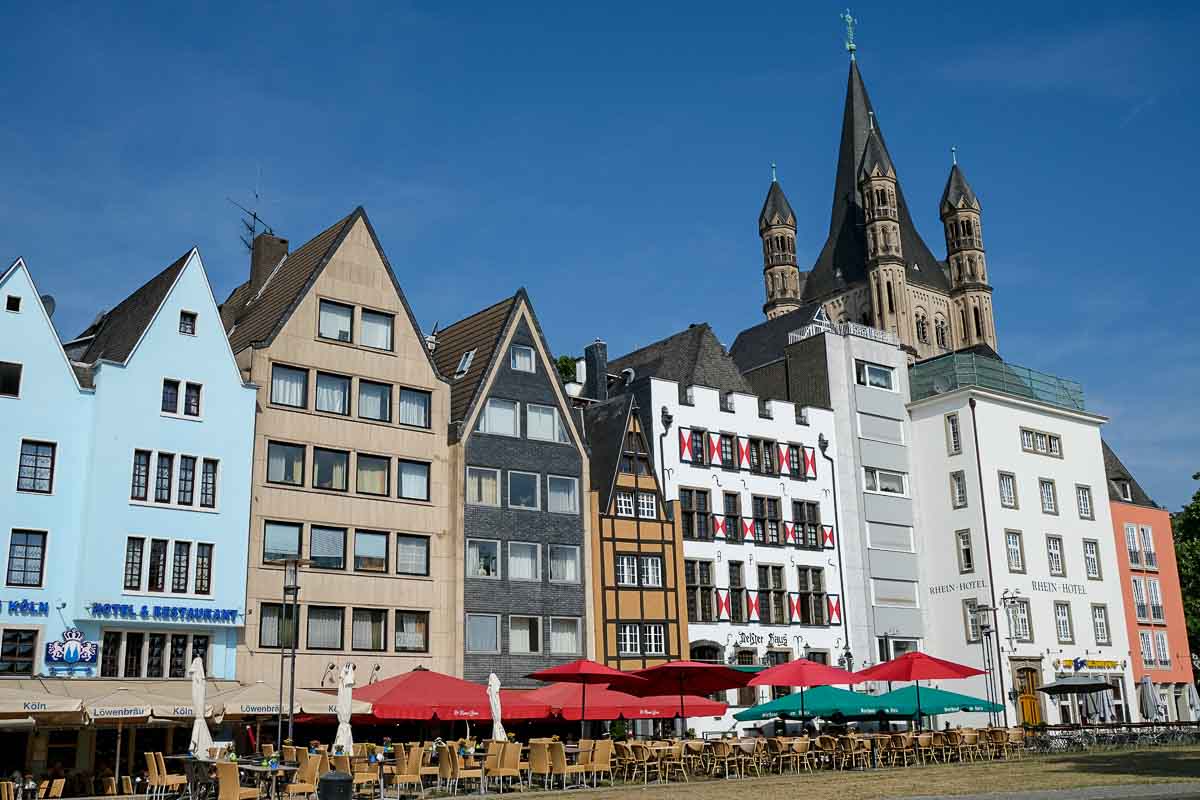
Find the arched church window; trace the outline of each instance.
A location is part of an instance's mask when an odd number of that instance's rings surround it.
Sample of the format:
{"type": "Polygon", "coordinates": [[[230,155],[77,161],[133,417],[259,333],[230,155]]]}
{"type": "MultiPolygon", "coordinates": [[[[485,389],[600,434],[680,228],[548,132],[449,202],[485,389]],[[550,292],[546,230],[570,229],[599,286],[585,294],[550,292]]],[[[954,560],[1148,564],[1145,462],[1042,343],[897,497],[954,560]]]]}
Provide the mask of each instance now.
{"type": "Polygon", "coordinates": [[[971,278],[976,278],[976,267],[975,258],[971,256],[967,258],[968,268],[968,273],[971,278]]]}
{"type": "Polygon", "coordinates": [[[967,317],[965,308],[960,308],[961,328],[964,340],[968,338],[969,334],[969,331],[967,323],[967,317]]]}
{"type": "Polygon", "coordinates": [[[887,301],[888,313],[890,314],[895,313],[894,300],[892,284],[889,280],[886,285],[887,301]]]}
{"type": "Polygon", "coordinates": [[[938,347],[945,349],[948,349],[946,323],[944,319],[938,318],[935,321],[935,337],[938,347]]]}
{"type": "Polygon", "coordinates": [[[922,343],[928,343],[928,323],[924,312],[918,311],[915,324],[918,341],[922,343]]]}
{"type": "Polygon", "coordinates": [[[976,336],[980,338],[984,336],[982,319],[980,310],[977,306],[973,308],[973,313],[975,326],[976,336]]]}

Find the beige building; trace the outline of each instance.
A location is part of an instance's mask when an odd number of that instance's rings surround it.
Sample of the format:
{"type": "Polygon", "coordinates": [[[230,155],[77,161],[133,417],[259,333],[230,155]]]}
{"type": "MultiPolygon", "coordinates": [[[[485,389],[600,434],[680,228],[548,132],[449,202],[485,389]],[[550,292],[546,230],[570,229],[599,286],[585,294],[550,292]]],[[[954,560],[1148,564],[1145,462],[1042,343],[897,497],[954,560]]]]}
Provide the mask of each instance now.
{"type": "Polygon", "coordinates": [[[297,686],[331,686],[342,663],[354,661],[362,684],[422,666],[449,673],[460,671],[459,615],[455,610],[463,555],[451,545],[451,480],[447,462],[448,385],[438,374],[416,322],[362,207],[289,254],[287,241],[266,233],[253,240],[250,280],[234,290],[222,308],[222,317],[244,379],[258,385],[249,541],[247,620],[238,654],[237,675],[243,681],[279,682],[281,649],[297,634],[297,686]],[[282,604],[283,558],[302,558],[298,620],[282,604]]]}

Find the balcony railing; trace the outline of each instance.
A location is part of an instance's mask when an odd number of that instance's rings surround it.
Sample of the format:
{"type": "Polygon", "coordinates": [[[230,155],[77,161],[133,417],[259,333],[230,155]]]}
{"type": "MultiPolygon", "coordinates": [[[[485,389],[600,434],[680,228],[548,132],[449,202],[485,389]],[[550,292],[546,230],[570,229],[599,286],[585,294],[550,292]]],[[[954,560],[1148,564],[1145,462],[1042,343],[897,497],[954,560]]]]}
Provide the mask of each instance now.
{"type": "Polygon", "coordinates": [[[832,333],[842,336],[855,336],[895,346],[899,346],[899,340],[897,336],[889,331],[880,330],[869,326],[851,322],[837,323],[820,321],[811,323],[798,330],[789,333],[789,343],[795,343],[811,337],[826,333],[832,333]]]}
{"type": "Polygon", "coordinates": [[[1146,603],[1142,602],[1143,603],[1135,603],[1136,617],[1139,619],[1143,620],[1148,618],[1147,611],[1148,611],[1148,607],[1146,603]]]}
{"type": "Polygon", "coordinates": [[[1141,560],[1140,551],[1135,549],[1128,549],[1129,561],[1132,566],[1141,566],[1141,560]]]}
{"type": "Polygon", "coordinates": [[[910,382],[911,396],[914,401],[966,387],[973,386],[1077,411],[1085,410],[1083,389],[1079,383],[1004,362],[994,358],[967,353],[955,353],[915,365],[910,370],[910,382]]]}
{"type": "Polygon", "coordinates": [[[1164,612],[1164,606],[1160,604],[1150,604],[1151,619],[1155,621],[1164,621],[1165,617],[1164,612]]]}
{"type": "Polygon", "coordinates": [[[1144,564],[1147,569],[1157,569],[1158,564],[1157,561],[1157,554],[1153,551],[1144,551],[1144,564]]]}

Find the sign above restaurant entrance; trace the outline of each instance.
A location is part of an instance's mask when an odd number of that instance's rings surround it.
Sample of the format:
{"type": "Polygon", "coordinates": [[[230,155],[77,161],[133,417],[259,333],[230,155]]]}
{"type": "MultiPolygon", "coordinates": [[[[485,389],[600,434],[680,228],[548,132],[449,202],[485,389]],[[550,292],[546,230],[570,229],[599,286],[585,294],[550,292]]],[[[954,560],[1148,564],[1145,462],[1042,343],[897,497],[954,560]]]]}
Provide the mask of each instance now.
{"type": "Polygon", "coordinates": [[[154,622],[189,623],[237,625],[240,613],[237,609],[202,607],[190,607],[101,603],[90,603],[87,609],[94,618],[154,622]]]}
{"type": "Polygon", "coordinates": [[[1086,670],[1114,671],[1121,669],[1120,661],[1112,660],[1086,659],[1082,657],[1078,657],[1073,659],[1069,658],[1054,660],[1052,664],[1056,670],[1072,670],[1076,672],[1086,670]]]}

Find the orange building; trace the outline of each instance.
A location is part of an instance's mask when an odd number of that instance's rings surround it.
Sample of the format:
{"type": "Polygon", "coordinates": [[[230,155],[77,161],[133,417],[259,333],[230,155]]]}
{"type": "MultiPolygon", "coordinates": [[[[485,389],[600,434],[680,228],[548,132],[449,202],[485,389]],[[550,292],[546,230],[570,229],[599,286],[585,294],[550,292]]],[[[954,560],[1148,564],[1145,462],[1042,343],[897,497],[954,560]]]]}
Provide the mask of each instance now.
{"type": "Polygon", "coordinates": [[[1158,719],[1189,720],[1200,718],[1189,702],[1188,683],[1192,682],[1192,669],[1169,513],[1151,500],[1106,442],[1103,448],[1119,567],[1125,603],[1125,617],[1130,644],[1134,680],[1140,684],[1145,676],[1151,681],[1157,707],[1154,711],[1158,719]]]}
{"type": "Polygon", "coordinates": [[[681,537],[673,503],[665,504],[652,465],[654,450],[644,433],[638,407],[631,393],[585,408],[584,426],[591,451],[591,557],[589,561],[594,603],[594,641],[596,660],[618,669],[640,669],[687,656],[688,634],[681,537]]]}

